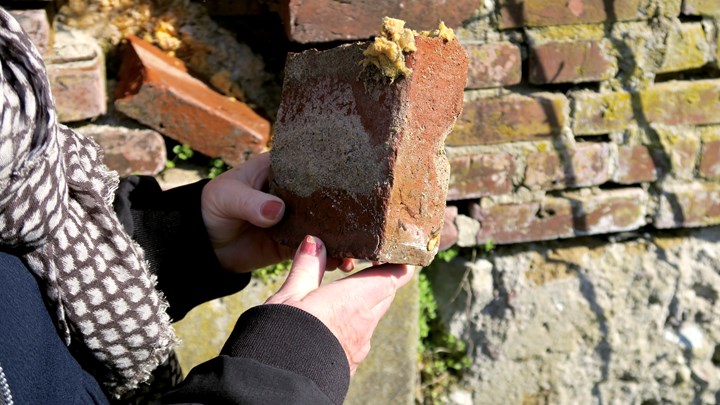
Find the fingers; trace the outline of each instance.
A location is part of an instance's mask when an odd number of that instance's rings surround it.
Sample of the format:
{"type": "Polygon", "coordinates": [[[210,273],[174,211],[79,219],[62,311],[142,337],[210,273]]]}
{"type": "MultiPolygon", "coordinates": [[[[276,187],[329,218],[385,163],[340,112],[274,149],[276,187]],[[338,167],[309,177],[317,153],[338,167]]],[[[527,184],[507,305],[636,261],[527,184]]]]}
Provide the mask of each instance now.
{"type": "Polygon", "coordinates": [[[325,247],[321,240],[317,238],[307,235],[299,247],[294,258],[291,269],[285,282],[275,296],[280,297],[291,297],[296,300],[302,299],[309,293],[319,287],[325,270],[326,262],[326,254],[325,247]]]}
{"type": "Polygon", "coordinates": [[[330,295],[340,297],[350,295],[364,297],[368,307],[372,308],[379,304],[387,299],[391,301],[395,293],[398,289],[406,284],[412,279],[414,272],[414,266],[391,264],[386,264],[369,268],[325,286],[329,289],[335,290],[330,293],[330,295]]]}

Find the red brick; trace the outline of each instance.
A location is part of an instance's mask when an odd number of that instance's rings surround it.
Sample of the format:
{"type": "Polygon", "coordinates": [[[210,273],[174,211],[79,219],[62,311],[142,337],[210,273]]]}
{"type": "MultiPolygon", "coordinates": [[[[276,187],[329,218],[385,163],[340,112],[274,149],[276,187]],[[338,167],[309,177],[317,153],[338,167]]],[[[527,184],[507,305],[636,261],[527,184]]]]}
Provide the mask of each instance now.
{"type": "Polygon", "coordinates": [[[633,122],[634,116],[632,102],[632,94],[625,92],[617,92],[599,93],[588,91],[571,92],[571,98],[573,101],[573,130],[576,135],[586,135],[607,134],[611,132],[624,131],[633,122]]]}
{"type": "Polygon", "coordinates": [[[508,153],[503,152],[480,154],[469,156],[459,156],[450,158],[451,172],[447,200],[455,200],[475,198],[483,196],[507,194],[513,191],[512,178],[515,170],[512,156],[508,153]]]}
{"type": "Polygon", "coordinates": [[[120,127],[90,125],[76,129],[84,135],[91,137],[100,145],[104,152],[103,162],[111,169],[117,171],[120,176],[127,176],[132,174],[145,175],[156,175],[165,168],[167,153],[164,140],[160,134],[152,130],[137,130],[120,127]]]}
{"type": "Polygon", "coordinates": [[[699,227],[720,224],[720,184],[714,183],[690,183],[665,186],[660,195],[659,205],[654,220],[654,227],[662,229],[688,227],[699,227]]]}
{"type": "Polygon", "coordinates": [[[555,149],[535,152],[528,155],[524,184],[532,189],[563,189],[569,187],[581,187],[604,184],[609,178],[609,145],[605,143],[578,143],[573,149],[563,150],[555,149]]]}
{"type": "Polygon", "coordinates": [[[102,50],[94,39],[85,34],[78,31],[60,30],[55,35],[55,41],[52,49],[45,59],[49,81],[55,102],[59,121],[64,122],[77,121],[96,117],[103,114],[107,111],[106,77],[104,59],[102,50]]]}
{"type": "Polygon", "coordinates": [[[652,182],[657,180],[662,168],[657,159],[647,146],[640,145],[623,145],[618,147],[618,156],[617,167],[612,180],[621,184],[634,184],[642,182],[652,182]]]}
{"type": "Polygon", "coordinates": [[[556,198],[547,198],[540,202],[535,202],[495,205],[488,208],[482,208],[477,204],[471,205],[471,216],[480,222],[481,226],[477,236],[477,244],[483,244],[491,240],[497,244],[506,244],[531,241],[552,240],[560,238],[568,238],[573,236],[572,208],[569,200],[556,198]]]}
{"type": "Polygon", "coordinates": [[[9,10],[9,12],[18,22],[34,44],[39,50],[41,55],[46,55],[52,48],[52,30],[46,9],[30,9],[28,10],[9,10]]]}
{"type": "Polygon", "coordinates": [[[219,157],[232,166],[244,161],[248,155],[260,152],[266,146],[269,136],[269,123],[241,102],[229,99],[213,91],[203,83],[189,75],[181,61],[166,55],[148,43],[131,35],[125,51],[118,85],[116,89],[116,108],[125,114],[184,144],[189,144],[193,149],[211,157],[219,157]]]}
{"type": "Polygon", "coordinates": [[[567,123],[568,111],[568,100],[564,95],[553,93],[536,93],[529,95],[513,94],[496,97],[480,98],[466,102],[461,116],[452,132],[448,137],[447,144],[451,146],[503,143],[546,139],[559,134],[567,123]]]}
{"type": "Polygon", "coordinates": [[[501,29],[516,28],[524,26],[542,26],[575,24],[598,23],[608,21],[623,21],[640,19],[645,18],[640,10],[641,0],[628,0],[608,2],[607,0],[500,0],[498,5],[499,13],[499,25],[501,29]]]}
{"type": "Polygon", "coordinates": [[[720,177],[720,139],[714,139],[712,140],[708,140],[703,142],[699,171],[700,175],[709,178],[715,178],[720,177]]]}
{"type": "Polygon", "coordinates": [[[640,100],[645,117],[648,122],[669,125],[695,125],[720,123],[720,80],[680,81],[674,81],[658,84],[640,92],[640,100]]]}
{"type": "Polygon", "coordinates": [[[419,30],[435,29],[442,20],[448,27],[457,27],[464,21],[470,18],[481,5],[475,0],[458,0],[450,2],[441,2],[430,0],[415,1],[409,4],[390,0],[369,1],[365,0],[282,0],[281,5],[282,14],[288,37],[293,41],[304,43],[360,39],[368,38],[376,34],[379,26],[385,16],[401,19],[407,21],[407,26],[419,30]]]}
{"type": "Polygon", "coordinates": [[[455,220],[458,215],[458,207],[454,206],[447,206],[445,210],[443,226],[439,243],[439,251],[446,250],[456,244],[458,240],[459,234],[458,228],[455,223],[455,220]]]}
{"type": "Polygon", "coordinates": [[[241,16],[261,14],[264,10],[263,6],[258,0],[240,1],[207,0],[203,0],[203,3],[207,9],[209,15],[218,16],[241,16]]]}
{"type": "Polygon", "coordinates": [[[617,71],[617,65],[614,57],[610,56],[610,45],[608,40],[602,39],[596,40],[554,41],[531,45],[529,52],[529,82],[536,84],[563,83],[574,83],[605,80],[613,77],[617,71]]]}
{"type": "Polygon", "coordinates": [[[502,42],[483,44],[465,44],[464,47],[468,54],[470,59],[467,88],[472,89],[500,87],[514,85],[520,83],[522,76],[522,60],[520,50],[518,46],[508,41],[500,41],[502,42]]]}
{"type": "Polygon", "coordinates": [[[463,91],[467,74],[467,56],[457,40],[446,42],[439,38],[416,37],[417,51],[406,55],[406,61],[412,73],[391,83],[373,67],[363,68],[360,63],[367,43],[355,43],[323,51],[311,50],[290,56],[286,66],[282,100],[278,115],[271,154],[270,191],[285,200],[286,210],[283,220],[273,229],[274,238],[282,244],[297,246],[306,234],[316,235],[324,241],[331,256],[359,258],[398,263],[428,264],[437,252],[445,211],[449,166],[444,154],[444,139],[462,109],[463,91]]]}
{"type": "Polygon", "coordinates": [[[683,0],[683,13],[687,15],[697,15],[716,16],[720,16],[720,3],[716,0],[683,0]]]}
{"type": "Polygon", "coordinates": [[[646,209],[647,195],[645,191],[640,188],[629,188],[605,191],[601,191],[593,194],[568,197],[572,203],[573,209],[573,225],[576,235],[586,235],[601,234],[634,230],[646,225],[646,209]]]}

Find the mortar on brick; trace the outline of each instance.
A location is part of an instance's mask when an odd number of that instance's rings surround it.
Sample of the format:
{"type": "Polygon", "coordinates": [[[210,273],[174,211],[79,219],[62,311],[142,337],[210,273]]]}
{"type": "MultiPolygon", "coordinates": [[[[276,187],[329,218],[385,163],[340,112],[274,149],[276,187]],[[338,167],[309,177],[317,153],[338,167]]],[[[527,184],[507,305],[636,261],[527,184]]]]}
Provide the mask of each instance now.
{"type": "Polygon", "coordinates": [[[711,51],[711,47],[707,40],[706,33],[701,23],[682,23],[677,22],[668,33],[667,42],[667,48],[662,63],[657,72],[664,73],[682,71],[702,67],[713,59],[711,51]]]}

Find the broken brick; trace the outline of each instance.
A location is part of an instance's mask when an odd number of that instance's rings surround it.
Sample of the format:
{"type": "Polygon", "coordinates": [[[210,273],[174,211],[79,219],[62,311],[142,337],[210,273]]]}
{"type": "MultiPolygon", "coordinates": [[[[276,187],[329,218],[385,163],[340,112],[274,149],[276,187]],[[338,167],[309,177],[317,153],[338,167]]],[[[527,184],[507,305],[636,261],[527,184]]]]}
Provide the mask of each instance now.
{"type": "Polygon", "coordinates": [[[390,83],[374,66],[363,67],[360,63],[366,43],[348,44],[325,51],[311,50],[290,56],[287,63],[282,96],[271,153],[270,192],[285,200],[286,208],[284,219],[273,230],[274,238],[282,244],[297,246],[306,234],[318,236],[324,241],[330,256],[360,258],[385,262],[427,265],[437,252],[445,211],[445,203],[449,174],[449,165],[444,153],[444,141],[461,111],[467,74],[468,58],[458,41],[417,36],[416,41],[417,50],[406,55],[406,63],[413,72],[390,83]]]}
{"type": "Polygon", "coordinates": [[[203,83],[190,75],[181,61],[164,53],[150,44],[134,36],[129,36],[116,93],[115,105],[118,110],[180,143],[188,144],[194,149],[210,157],[219,157],[232,166],[244,161],[249,155],[261,152],[265,148],[269,138],[270,123],[258,115],[245,104],[216,93],[203,83]]]}

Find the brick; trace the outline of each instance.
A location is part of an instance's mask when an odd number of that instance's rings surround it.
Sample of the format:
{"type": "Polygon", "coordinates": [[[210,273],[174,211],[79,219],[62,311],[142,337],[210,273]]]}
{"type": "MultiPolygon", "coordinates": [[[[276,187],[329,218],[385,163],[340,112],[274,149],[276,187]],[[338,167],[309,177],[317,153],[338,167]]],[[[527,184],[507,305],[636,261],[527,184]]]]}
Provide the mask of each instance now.
{"type": "Polygon", "coordinates": [[[618,147],[617,164],[615,172],[613,175],[613,181],[620,184],[634,184],[644,182],[654,182],[664,170],[657,157],[658,151],[652,152],[648,147],[641,145],[623,145],[618,147]]]}
{"type": "Polygon", "coordinates": [[[633,123],[634,117],[631,93],[624,92],[614,92],[598,93],[590,91],[580,91],[571,93],[571,97],[573,104],[573,130],[576,135],[588,135],[607,134],[611,132],[616,132],[623,131],[633,123]]]}
{"type": "Polygon", "coordinates": [[[490,88],[508,86],[514,85],[520,83],[522,76],[522,59],[520,49],[518,46],[508,41],[500,41],[502,42],[483,44],[465,44],[464,47],[470,59],[468,74],[468,82],[466,87],[470,89],[490,88]]]}
{"type": "Polygon", "coordinates": [[[700,68],[712,60],[711,47],[707,40],[703,27],[701,23],[684,23],[673,29],[668,32],[666,53],[664,54],[663,63],[659,70],[660,73],[667,73],[700,68]]]}
{"type": "Polygon", "coordinates": [[[696,125],[720,123],[720,80],[680,81],[673,81],[657,84],[645,90],[640,92],[640,100],[645,118],[648,122],[669,125],[696,125]]]}
{"type": "Polygon", "coordinates": [[[659,196],[659,203],[653,224],[657,228],[662,229],[688,227],[699,227],[720,224],[720,184],[714,183],[685,183],[687,184],[666,185],[659,196]]]}
{"type": "Polygon", "coordinates": [[[77,121],[96,117],[104,114],[107,110],[106,78],[103,52],[95,40],[87,35],[78,31],[58,30],[55,36],[55,41],[52,49],[45,59],[48,77],[55,102],[59,122],[66,122],[77,121]]]}
{"type": "Polygon", "coordinates": [[[587,195],[569,197],[573,207],[573,226],[576,235],[587,235],[602,234],[634,230],[646,225],[646,207],[648,198],[646,192],[640,188],[626,188],[628,189],[605,190],[587,195]]]}
{"type": "Polygon", "coordinates": [[[439,251],[447,250],[458,242],[459,236],[458,226],[454,223],[458,215],[458,206],[447,206],[445,209],[443,226],[439,243],[439,251]]]}
{"type": "Polygon", "coordinates": [[[675,178],[688,180],[693,178],[700,151],[701,144],[699,136],[694,129],[681,127],[677,128],[673,127],[659,127],[655,129],[663,146],[664,156],[660,156],[670,164],[671,172],[675,178]]]}
{"type": "Polygon", "coordinates": [[[546,139],[559,134],[566,125],[568,117],[568,100],[564,95],[553,93],[536,93],[529,95],[523,95],[514,93],[508,95],[475,99],[466,102],[461,116],[452,132],[448,137],[447,144],[451,146],[486,144],[492,144],[546,139]]]}
{"type": "Polygon", "coordinates": [[[167,153],[164,140],[160,134],[152,130],[140,130],[121,127],[88,125],[76,129],[85,136],[91,137],[100,145],[104,152],[103,162],[112,170],[117,171],[120,176],[127,176],[132,174],[145,175],[156,175],[165,168],[167,153]]]}
{"type": "Polygon", "coordinates": [[[607,39],[591,40],[559,41],[554,41],[531,45],[529,51],[529,81],[534,84],[569,83],[575,83],[606,80],[614,77],[617,72],[617,63],[615,59],[610,53],[611,45],[607,39]]]}
{"type": "Polygon", "coordinates": [[[469,0],[458,0],[451,2],[439,2],[431,0],[416,1],[411,4],[389,0],[368,1],[364,0],[281,0],[281,12],[288,37],[293,41],[304,43],[362,39],[371,37],[377,33],[377,27],[385,16],[401,19],[407,21],[407,26],[419,29],[434,29],[443,20],[448,27],[456,27],[472,16],[481,5],[477,1],[469,0]]]}
{"type": "Polygon", "coordinates": [[[505,244],[534,241],[551,240],[562,238],[568,238],[573,236],[572,208],[569,200],[556,198],[546,198],[541,202],[533,202],[495,205],[484,209],[476,203],[471,206],[471,217],[480,222],[480,229],[477,235],[477,244],[483,244],[489,241],[499,244],[505,244]]]}
{"type": "Polygon", "coordinates": [[[391,83],[373,67],[363,68],[360,63],[366,43],[355,43],[323,51],[311,50],[290,56],[286,65],[281,106],[278,113],[271,155],[270,191],[286,202],[285,218],[273,230],[273,238],[284,245],[297,246],[306,234],[316,235],[324,241],[331,256],[360,258],[388,262],[427,265],[437,252],[444,214],[449,172],[449,166],[444,154],[444,139],[462,109],[463,91],[467,75],[468,57],[457,40],[446,42],[439,38],[416,37],[417,51],[407,54],[406,61],[412,73],[391,83]]]}
{"type": "Polygon", "coordinates": [[[701,133],[702,141],[702,148],[699,169],[699,174],[704,177],[709,178],[716,178],[720,177],[720,127],[706,127],[704,133],[701,133]]]}
{"type": "Polygon", "coordinates": [[[695,15],[716,16],[720,16],[720,3],[716,0],[683,0],[683,13],[687,15],[695,15]]]}
{"type": "Polygon", "coordinates": [[[258,0],[244,1],[232,1],[210,0],[204,0],[203,3],[207,10],[209,15],[216,16],[241,16],[261,14],[264,10],[263,6],[258,0]]]}
{"type": "Polygon", "coordinates": [[[9,12],[18,22],[34,44],[38,49],[41,55],[47,55],[52,48],[52,31],[47,12],[44,8],[42,9],[16,10],[9,10],[9,12]]]}
{"type": "Polygon", "coordinates": [[[189,144],[193,149],[211,157],[219,157],[232,166],[242,162],[250,155],[262,151],[266,146],[269,136],[270,124],[242,102],[232,100],[213,91],[203,83],[189,75],[180,60],[166,55],[148,43],[134,36],[129,36],[123,59],[116,95],[115,105],[118,110],[180,143],[189,144]]]}
{"type": "Polygon", "coordinates": [[[540,26],[584,24],[611,21],[625,21],[642,19],[645,17],[641,10],[641,0],[628,0],[608,2],[607,0],[499,0],[498,4],[499,16],[499,27],[503,29],[540,26]]]}
{"type": "Polygon", "coordinates": [[[515,170],[513,158],[509,153],[498,152],[465,156],[450,157],[451,170],[447,200],[457,200],[475,198],[485,196],[507,194],[513,192],[513,185],[512,178],[515,170]]]}
{"type": "Polygon", "coordinates": [[[583,187],[603,184],[609,179],[609,143],[578,143],[574,148],[565,150],[554,149],[530,153],[527,157],[527,163],[524,184],[531,189],[542,189],[546,190],[559,189],[570,187],[583,187]]]}

